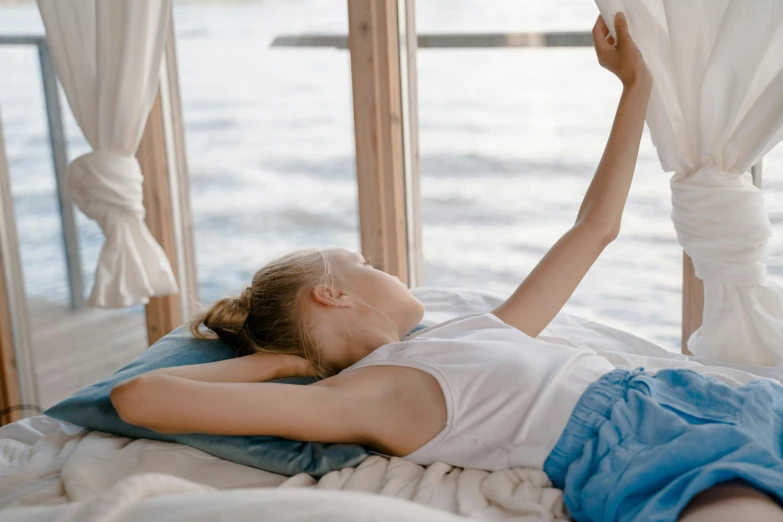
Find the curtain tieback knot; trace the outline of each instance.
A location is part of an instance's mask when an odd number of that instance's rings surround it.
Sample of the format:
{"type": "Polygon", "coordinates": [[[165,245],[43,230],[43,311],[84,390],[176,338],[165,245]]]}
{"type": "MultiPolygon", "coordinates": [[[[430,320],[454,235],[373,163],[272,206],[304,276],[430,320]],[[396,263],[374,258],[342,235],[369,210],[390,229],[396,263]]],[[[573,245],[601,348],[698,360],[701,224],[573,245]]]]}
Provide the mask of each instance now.
{"type": "Polygon", "coordinates": [[[102,151],[94,151],[76,158],[69,166],[67,173],[67,188],[69,196],[87,216],[97,221],[105,233],[110,220],[115,216],[133,214],[139,219],[143,219],[145,214],[142,189],[143,178],[139,164],[135,157],[115,154],[102,151]]]}
{"type": "Polygon", "coordinates": [[[761,191],[753,185],[749,174],[723,171],[710,162],[691,174],[675,174],[671,179],[672,199],[672,218],[679,241],[685,251],[693,260],[696,276],[705,281],[737,285],[763,285],[767,280],[766,272],[767,242],[771,234],[771,227],[761,191]]]}
{"type": "Polygon", "coordinates": [[[767,279],[767,269],[766,264],[762,262],[748,263],[733,263],[729,261],[715,260],[692,258],[695,275],[704,281],[715,281],[729,285],[760,285],[766,283],[767,279]]]}

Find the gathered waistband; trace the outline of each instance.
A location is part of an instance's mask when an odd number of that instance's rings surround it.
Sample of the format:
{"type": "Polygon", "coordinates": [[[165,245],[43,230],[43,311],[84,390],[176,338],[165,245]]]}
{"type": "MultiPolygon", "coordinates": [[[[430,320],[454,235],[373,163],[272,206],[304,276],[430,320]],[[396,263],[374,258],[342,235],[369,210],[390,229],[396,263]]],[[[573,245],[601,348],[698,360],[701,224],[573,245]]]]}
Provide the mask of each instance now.
{"type": "Polygon", "coordinates": [[[641,375],[647,375],[644,369],[640,368],[634,370],[616,369],[604,375],[598,380],[589,385],[578,401],[571,414],[564,430],[553,449],[544,462],[544,470],[556,488],[563,489],[565,485],[565,477],[569,466],[582,455],[586,441],[594,438],[599,428],[609,417],[614,404],[619,400],[625,397],[629,381],[641,375]]]}

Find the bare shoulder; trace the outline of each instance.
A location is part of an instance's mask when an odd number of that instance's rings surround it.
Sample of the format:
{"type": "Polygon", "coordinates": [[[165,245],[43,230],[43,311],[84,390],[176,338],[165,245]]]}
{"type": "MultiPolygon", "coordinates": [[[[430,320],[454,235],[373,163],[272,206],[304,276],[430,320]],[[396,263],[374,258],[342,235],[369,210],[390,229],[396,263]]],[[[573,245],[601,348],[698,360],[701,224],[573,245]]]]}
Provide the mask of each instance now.
{"type": "Polygon", "coordinates": [[[441,388],[436,379],[424,371],[409,367],[381,365],[362,368],[337,375],[312,384],[314,386],[326,386],[343,391],[351,397],[351,404],[355,414],[361,416],[365,424],[362,431],[371,439],[368,444],[383,453],[396,456],[404,456],[416,450],[435,436],[445,427],[447,418],[446,402],[441,388]]]}

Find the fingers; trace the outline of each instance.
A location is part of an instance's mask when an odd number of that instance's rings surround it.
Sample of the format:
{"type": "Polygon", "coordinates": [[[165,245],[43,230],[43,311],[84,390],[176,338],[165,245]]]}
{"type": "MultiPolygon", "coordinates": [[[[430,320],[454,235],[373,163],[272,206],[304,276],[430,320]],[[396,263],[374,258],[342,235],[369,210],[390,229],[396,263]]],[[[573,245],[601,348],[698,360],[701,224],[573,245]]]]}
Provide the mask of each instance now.
{"type": "Polygon", "coordinates": [[[612,39],[608,28],[602,16],[599,15],[592,31],[593,39],[596,50],[607,50],[613,47],[613,39],[611,43],[606,38],[612,39]]]}
{"type": "Polygon", "coordinates": [[[609,32],[608,28],[605,23],[600,13],[592,30],[592,34],[594,42],[597,46],[600,42],[604,41],[605,37],[609,32]]]}
{"type": "Polygon", "coordinates": [[[618,45],[622,47],[632,42],[628,27],[627,20],[622,12],[618,12],[615,17],[615,21],[614,25],[617,38],[618,45]]]}
{"type": "Polygon", "coordinates": [[[608,32],[608,29],[602,16],[599,14],[592,30],[593,37],[595,41],[600,40],[598,39],[603,39],[608,32]]]}

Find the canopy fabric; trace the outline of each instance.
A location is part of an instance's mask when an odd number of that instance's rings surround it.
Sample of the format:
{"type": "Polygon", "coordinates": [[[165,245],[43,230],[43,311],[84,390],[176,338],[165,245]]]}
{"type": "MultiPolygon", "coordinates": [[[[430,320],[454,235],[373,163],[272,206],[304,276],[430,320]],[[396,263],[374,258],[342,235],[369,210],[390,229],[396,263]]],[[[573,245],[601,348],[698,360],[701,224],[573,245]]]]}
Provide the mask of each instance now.
{"type": "Polygon", "coordinates": [[[158,89],[161,60],[171,12],[171,0],[37,0],[57,73],[75,118],[93,151],[74,160],[68,167],[67,188],[69,196],[87,216],[97,221],[106,237],[97,265],[94,285],[87,303],[91,306],[115,308],[147,303],[150,296],[177,293],[177,285],[169,262],[163,250],[152,236],[144,221],[142,174],[135,156],[146,121],[158,89]]]}
{"type": "Polygon", "coordinates": [[[704,281],[703,325],[686,341],[689,349],[696,355],[733,362],[783,366],[783,288],[766,277],[767,242],[772,232],[761,191],[753,185],[748,170],[783,138],[783,0],[595,0],[613,35],[615,13],[623,10],[628,20],[630,32],[642,53],[654,83],[646,120],[663,169],[672,173],[672,218],[680,244],[693,261],[696,275],[704,281]]]}

